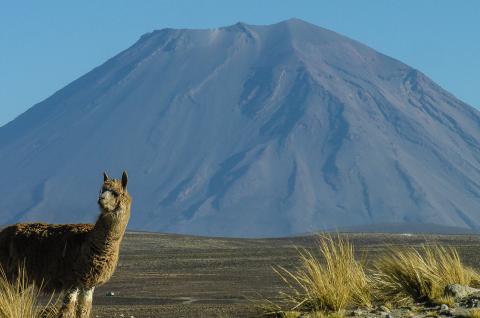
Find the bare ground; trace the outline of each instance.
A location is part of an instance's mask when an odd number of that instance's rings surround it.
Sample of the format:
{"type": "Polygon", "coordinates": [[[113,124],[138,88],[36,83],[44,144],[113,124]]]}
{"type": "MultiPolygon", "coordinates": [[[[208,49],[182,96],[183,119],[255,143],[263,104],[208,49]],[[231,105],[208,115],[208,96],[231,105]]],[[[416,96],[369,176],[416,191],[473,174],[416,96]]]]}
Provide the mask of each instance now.
{"type": "MultiPolygon", "coordinates": [[[[304,237],[273,239],[246,239],[214,238],[146,233],[128,233],[124,239],[118,268],[110,282],[98,288],[94,297],[94,310],[93,317],[208,317],[254,317],[258,315],[254,300],[275,299],[282,285],[273,272],[271,267],[280,265],[292,269],[297,263],[297,248],[311,248],[314,244],[314,237],[304,237]],[[116,294],[110,297],[105,294],[111,290],[116,294]]],[[[467,264],[476,268],[480,267],[480,237],[472,235],[413,235],[391,234],[348,234],[349,238],[355,245],[360,257],[367,257],[367,262],[374,259],[379,252],[394,245],[412,245],[433,242],[456,246],[467,264]]]]}

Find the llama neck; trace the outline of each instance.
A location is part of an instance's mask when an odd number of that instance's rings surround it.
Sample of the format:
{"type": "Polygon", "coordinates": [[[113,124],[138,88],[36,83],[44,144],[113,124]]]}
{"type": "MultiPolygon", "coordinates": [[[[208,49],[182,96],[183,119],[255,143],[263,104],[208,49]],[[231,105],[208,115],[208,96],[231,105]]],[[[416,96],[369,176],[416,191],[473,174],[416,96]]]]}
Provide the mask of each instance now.
{"type": "Polygon", "coordinates": [[[129,217],[129,211],[120,211],[118,218],[110,215],[101,213],[89,237],[88,243],[93,249],[99,253],[109,252],[113,250],[118,250],[122,239],[125,232],[129,217]]]}

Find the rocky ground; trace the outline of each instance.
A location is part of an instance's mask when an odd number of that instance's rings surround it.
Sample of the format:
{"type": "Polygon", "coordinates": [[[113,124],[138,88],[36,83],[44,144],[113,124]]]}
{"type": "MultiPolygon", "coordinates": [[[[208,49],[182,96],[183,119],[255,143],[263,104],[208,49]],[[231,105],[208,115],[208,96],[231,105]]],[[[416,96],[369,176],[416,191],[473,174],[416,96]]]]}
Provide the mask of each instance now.
{"type": "Polygon", "coordinates": [[[392,309],[385,306],[378,306],[377,308],[370,310],[363,310],[359,309],[347,312],[347,316],[354,317],[370,317],[381,318],[404,317],[418,318],[427,317],[466,317],[471,318],[480,316],[480,293],[477,293],[457,299],[453,305],[449,306],[446,304],[442,304],[433,306],[421,304],[392,309]]]}
{"type": "MultiPolygon", "coordinates": [[[[426,318],[430,317],[435,318],[447,317],[472,318],[476,318],[480,317],[480,290],[466,286],[458,285],[449,285],[445,291],[445,297],[449,300],[450,306],[445,303],[437,305],[431,305],[423,303],[414,304],[397,308],[393,308],[385,305],[377,305],[370,309],[363,309],[359,308],[352,310],[348,310],[343,313],[343,317],[374,318],[426,318]]],[[[285,312],[284,316],[299,318],[318,318],[314,314],[290,312],[285,312]]],[[[279,317],[283,317],[280,313],[279,317]]]]}
{"type": "MultiPolygon", "coordinates": [[[[260,313],[254,304],[263,299],[278,300],[278,293],[284,286],[272,270],[272,266],[283,266],[288,269],[293,269],[298,263],[298,247],[314,247],[314,239],[310,237],[302,237],[275,239],[244,239],[214,238],[144,233],[128,233],[125,238],[117,271],[111,281],[95,291],[93,317],[184,317],[188,318],[203,317],[221,318],[240,317],[256,317],[260,313]]],[[[349,238],[353,242],[360,257],[366,257],[367,264],[372,261],[387,248],[398,245],[420,245],[426,241],[455,246],[467,265],[478,268],[480,263],[480,237],[471,235],[417,235],[395,234],[349,234],[349,238]]],[[[372,310],[358,310],[346,312],[347,316],[366,317],[445,317],[449,316],[472,317],[471,313],[479,303],[480,293],[475,293],[464,298],[459,298],[455,305],[439,306],[415,306],[390,310],[386,307],[376,308],[372,310]]]]}

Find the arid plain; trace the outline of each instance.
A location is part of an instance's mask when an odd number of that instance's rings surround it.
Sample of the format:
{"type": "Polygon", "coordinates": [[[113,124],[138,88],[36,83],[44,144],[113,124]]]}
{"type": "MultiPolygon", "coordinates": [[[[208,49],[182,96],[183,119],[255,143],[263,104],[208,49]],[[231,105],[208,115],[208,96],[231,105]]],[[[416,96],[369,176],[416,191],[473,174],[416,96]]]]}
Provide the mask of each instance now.
{"type": "MultiPolygon", "coordinates": [[[[298,248],[311,248],[315,246],[314,236],[272,239],[247,239],[215,238],[162,234],[131,232],[124,238],[118,268],[112,279],[108,283],[97,290],[94,298],[93,317],[254,317],[258,315],[255,303],[264,299],[275,300],[283,285],[271,268],[274,266],[283,266],[292,270],[298,263],[298,248]],[[108,292],[113,292],[115,296],[107,296],[108,292]]],[[[383,251],[393,246],[407,246],[420,245],[426,242],[436,242],[444,245],[456,247],[466,264],[475,268],[480,269],[480,237],[473,235],[416,235],[394,234],[345,234],[355,246],[359,258],[365,258],[368,266],[383,251]]]]}

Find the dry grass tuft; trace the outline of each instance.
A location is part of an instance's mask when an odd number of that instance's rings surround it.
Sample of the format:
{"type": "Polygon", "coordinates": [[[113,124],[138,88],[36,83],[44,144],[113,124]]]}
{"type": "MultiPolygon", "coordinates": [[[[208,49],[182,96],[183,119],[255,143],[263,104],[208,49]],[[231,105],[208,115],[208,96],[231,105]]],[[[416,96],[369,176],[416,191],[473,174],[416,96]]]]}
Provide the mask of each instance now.
{"type": "Polygon", "coordinates": [[[42,306],[39,302],[39,297],[41,294],[41,287],[29,282],[26,273],[24,269],[19,269],[19,274],[14,282],[9,282],[3,269],[0,269],[0,318],[51,318],[56,317],[56,312],[51,305],[52,304],[53,294],[47,304],[42,306]]]}
{"type": "Polygon", "coordinates": [[[438,312],[434,311],[429,311],[427,312],[423,315],[427,318],[438,318],[439,316],[438,312]]]}
{"type": "Polygon", "coordinates": [[[480,309],[471,309],[469,312],[469,317],[472,318],[480,318],[480,309]]]}
{"type": "Polygon", "coordinates": [[[393,249],[375,263],[372,277],[376,296],[381,300],[386,300],[391,301],[397,305],[406,305],[412,303],[412,301],[423,301],[436,302],[444,296],[444,290],[447,285],[455,283],[465,285],[470,285],[479,280],[479,275],[474,270],[463,265],[456,249],[449,247],[445,247],[438,245],[424,245],[419,249],[415,248],[393,249]]]}
{"type": "Polygon", "coordinates": [[[432,303],[435,305],[440,305],[445,304],[452,308],[456,306],[455,299],[453,296],[443,296],[432,300],[432,303]]]}
{"type": "Polygon", "coordinates": [[[282,318],[299,318],[301,315],[301,313],[297,311],[287,311],[282,314],[282,318]]]}
{"type": "Polygon", "coordinates": [[[280,266],[274,270],[288,287],[288,291],[280,294],[285,302],[292,304],[290,311],[312,312],[316,311],[340,313],[349,306],[371,306],[371,296],[368,286],[369,281],[364,271],[362,264],[355,259],[353,245],[339,236],[335,238],[328,236],[318,236],[318,253],[314,254],[306,250],[300,250],[300,267],[292,272],[280,266]]]}

